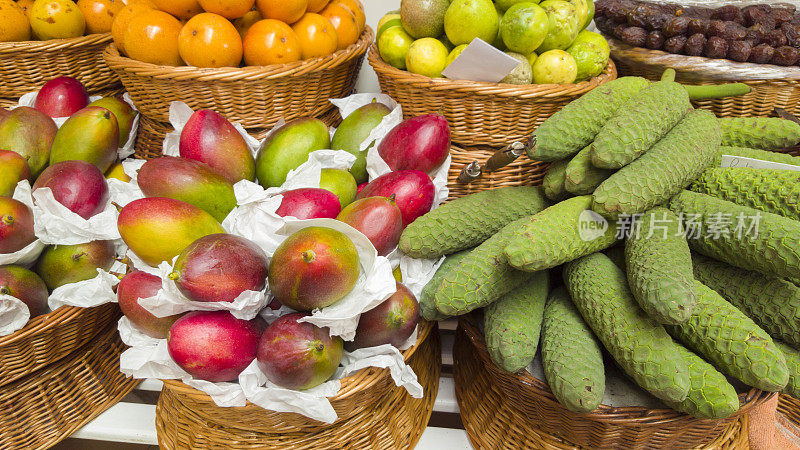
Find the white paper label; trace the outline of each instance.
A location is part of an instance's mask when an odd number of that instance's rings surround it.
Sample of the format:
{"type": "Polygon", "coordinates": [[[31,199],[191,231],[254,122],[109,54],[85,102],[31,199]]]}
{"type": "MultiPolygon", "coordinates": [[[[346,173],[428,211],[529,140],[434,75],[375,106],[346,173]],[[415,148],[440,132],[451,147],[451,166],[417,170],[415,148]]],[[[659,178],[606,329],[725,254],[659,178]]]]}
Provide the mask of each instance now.
{"type": "Polygon", "coordinates": [[[773,162],[744,157],[727,155],[722,155],[721,160],[721,167],[726,168],[742,168],[765,169],[800,171],[800,166],[773,162]]]}
{"type": "Polygon", "coordinates": [[[521,63],[517,60],[478,38],[475,38],[461,54],[449,65],[442,71],[442,75],[454,80],[468,80],[497,83],[504,78],[521,63]]]}

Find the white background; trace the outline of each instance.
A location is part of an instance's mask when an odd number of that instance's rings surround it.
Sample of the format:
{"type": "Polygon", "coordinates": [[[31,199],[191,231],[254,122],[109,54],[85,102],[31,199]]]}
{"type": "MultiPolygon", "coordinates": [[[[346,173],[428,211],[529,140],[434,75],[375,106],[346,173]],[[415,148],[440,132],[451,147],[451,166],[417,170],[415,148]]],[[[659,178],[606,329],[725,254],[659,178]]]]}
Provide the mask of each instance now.
{"type": "MultiPolygon", "coordinates": [[[[389,11],[399,9],[400,7],[400,0],[361,0],[365,7],[366,13],[366,23],[377,33],[376,27],[379,19],[389,11]]],[[[356,88],[358,92],[379,92],[379,87],[376,75],[365,58],[360,77],[356,88]]]]}

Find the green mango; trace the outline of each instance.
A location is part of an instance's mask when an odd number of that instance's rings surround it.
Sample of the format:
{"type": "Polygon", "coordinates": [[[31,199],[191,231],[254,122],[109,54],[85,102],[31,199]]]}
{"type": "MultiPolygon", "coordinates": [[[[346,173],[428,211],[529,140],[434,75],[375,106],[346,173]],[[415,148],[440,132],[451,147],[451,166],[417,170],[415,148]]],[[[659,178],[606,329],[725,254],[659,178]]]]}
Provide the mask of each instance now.
{"type": "Polygon", "coordinates": [[[357,193],[357,185],[353,176],[347,171],[339,169],[322,169],[321,173],[320,188],[327,190],[335,194],[338,198],[342,209],[354,201],[357,193]]]}
{"type": "Polygon", "coordinates": [[[117,151],[119,144],[119,126],[115,115],[108,109],[96,106],[89,106],[73,114],[61,127],[56,134],[50,154],[50,164],[70,160],[81,160],[96,165],[104,174],[117,159],[117,151]]]}
{"type": "Polygon", "coordinates": [[[97,276],[97,269],[109,270],[114,263],[115,249],[112,241],[95,241],[84,244],[48,246],[41,254],[35,266],[35,272],[38,273],[49,289],[53,290],[63,285],[91,279],[97,276]]]}
{"type": "Polygon", "coordinates": [[[350,170],[358,185],[368,181],[368,174],[366,168],[366,156],[368,149],[372,147],[374,143],[362,152],[359,148],[361,143],[366,140],[370,133],[391,111],[388,107],[380,103],[375,102],[362,106],[354,111],[344,119],[333,135],[331,146],[333,150],[344,150],[358,157],[350,170]]]}
{"type": "Polygon", "coordinates": [[[286,179],[287,174],[307,161],[309,154],[316,150],[327,149],[331,146],[330,137],[327,126],[320,119],[310,118],[301,118],[289,122],[272,133],[259,151],[256,161],[256,175],[259,183],[264,187],[280,187],[286,179]]]}
{"type": "Polygon", "coordinates": [[[212,215],[217,221],[222,222],[225,218],[237,204],[232,184],[219,173],[206,164],[198,161],[184,158],[168,156],[149,160],[139,170],[137,180],[139,186],[146,197],[166,197],[183,201],[198,207],[212,215]]]}
{"type": "Polygon", "coordinates": [[[126,102],[115,97],[104,97],[89,104],[89,106],[97,106],[107,109],[112,112],[117,120],[119,128],[119,147],[124,146],[128,141],[137,112],[126,102]]]}
{"type": "Polygon", "coordinates": [[[0,149],[10,150],[21,155],[27,161],[31,174],[34,178],[38,176],[46,166],[50,157],[51,148],[58,129],[53,120],[48,116],[32,108],[26,107],[20,107],[13,110],[0,124],[0,149]]]}

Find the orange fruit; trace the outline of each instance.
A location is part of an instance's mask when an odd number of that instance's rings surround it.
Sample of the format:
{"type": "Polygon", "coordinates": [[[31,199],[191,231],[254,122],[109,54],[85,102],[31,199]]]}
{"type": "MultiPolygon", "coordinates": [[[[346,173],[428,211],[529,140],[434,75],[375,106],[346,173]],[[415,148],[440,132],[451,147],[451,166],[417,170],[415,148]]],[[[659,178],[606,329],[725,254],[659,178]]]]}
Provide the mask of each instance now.
{"type": "Polygon", "coordinates": [[[266,19],[255,23],[251,26],[244,39],[244,59],[246,64],[252,66],[263,66],[275,64],[282,64],[300,60],[302,56],[302,49],[298,37],[291,27],[283,22],[272,19],[266,19]]]}
{"type": "Polygon", "coordinates": [[[193,17],[182,28],[179,38],[179,51],[182,58],[188,65],[199,67],[238,67],[242,59],[243,51],[242,39],[233,24],[225,18],[219,15],[211,13],[203,13],[193,17]]]}
{"type": "Polygon", "coordinates": [[[136,14],[130,21],[124,36],[124,46],[130,58],[145,62],[160,65],[179,66],[183,64],[178,48],[179,36],[182,26],[176,18],[165,12],[151,9],[136,14]]]}
{"type": "Polygon", "coordinates": [[[261,20],[264,19],[258,11],[250,11],[243,16],[233,21],[233,25],[235,26],[241,37],[243,40],[252,25],[261,20]]]}
{"type": "Polygon", "coordinates": [[[197,0],[152,0],[155,4],[157,8],[170,14],[180,19],[186,20],[198,14],[204,12],[197,0]]]}
{"type": "Polygon", "coordinates": [[[363,6],[359,0],[332,0],[332,2],[341,4],[349,9],[355,16],[359,26],[359,32],[364,32],[366,19],[363,6]]]}
{"type": "Polygon", "coordinates": [[[303,59],[309,59],[328,55],[336,51],[338,46],[338,37],[335,29],[330,20],[320,14],[312,13],[307,13],[298,21],[292,25],[292,28],[298,36],[302,50],[303,59]]]}
{"type": "Polygon", "coordinates": [[[27,41],[31,39],[31,29],[29,20],[22,8],[10,0],[0,0],[0,42],[4,42],[27,41]]]}
{"type": "Polygon", "coordinates": [[[30,17],[30,11],[34,3],[34,0],[17,0],[16,3],[25,13],[28,18],[30,17]]]}
{"type": "Polygon", "coordinates": [[[253,8],[255,0],[199,0],[200,6],[207,12],[214,13],[229,19],[236,19],[243,16],[253,8]]]}
{"type": "Polygon", "coordinates": [[[113,24],[115,15],[121,10],[123,6],[121,2],[117,2],[113,0],[78,0],[77,5],[83,14],[86,22],[86,30],[87,34],[93,34],[106,33],[110,32],[113,24]]]}
{"type": "Polygon", "coordinates": [[[306,12],[308,0],[256,0],[256,7],[263,17],[269,19],[274,19],[282,21],[288,24],[291,24],[299,20],[306,12]]]}
{"type": "Polygon", "coordinates": [[[360,35],[358,24],[354,15],[345,7],[337,3],[331,3],[325,8],[319,14],[329,19],[336,31],[338,38],[338,49],[341,50],[346,48],[355,43],[358,39],[360,35]]]}
{"type": "Polygon", "coordinates": [[[323,9],[329,4],[330,0],[308,0],[307,12],[317,13],[323,9]]]}
{"type": "Polygon", "coordinates": [[[131,19],[140,12],[155,9],[155,5],[148,0],[142,0],[136,1],[128,0],[128,4],[117,12],[114,19],[111,30],[112,35],[115,45],[121,54],[126,54],[124,46],[124,34],[128,26],[131,19]]]}

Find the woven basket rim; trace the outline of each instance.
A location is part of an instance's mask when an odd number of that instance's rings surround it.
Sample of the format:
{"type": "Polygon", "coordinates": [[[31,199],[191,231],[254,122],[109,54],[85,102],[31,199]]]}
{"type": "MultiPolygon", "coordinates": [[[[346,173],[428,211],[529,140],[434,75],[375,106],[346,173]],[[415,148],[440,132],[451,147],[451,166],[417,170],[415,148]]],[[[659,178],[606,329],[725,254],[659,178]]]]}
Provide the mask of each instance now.
{"type": "Polygon", "coordinates": [[[343,63],[359,57],[365,53],[374,37],[373,29],[367,25],[357,42],[344,49],[335,52],[326,56],[283,64],[266,66],[249,66],[238,68],[231,67],[217,68],[200,68],[189,66],[163,66],[135,60],[121,55],[113,42],[103,50],[102,56],[106,63],[112,70],[129,72],[139,76],[152,77],[158,79],[172,79],[182,81],[220,81],[225,82],[266,80],[284,77],[295,77],[304,75],[308,73],[337,66],[343,63]]]}
{"type": "MultiPolygon", "coordinates": [[[[88,312],[91,308],[84,308],[73,306],[64,305],[49,313],[34,317],[28,321],[24,327],[7,336],[0,337],[0,354],[4,346],[16,343],[19,340],[26,339],[49,330],[55,327],[60,326],[77,319],[88,312]]],[[[101,307],[104,305],[100,305],[96,307],[101,307]]]]}
{"type": "Polygon", "coordinates": [[[611,57],[601,74],[589,80],[571,84],[539,84],[521,85],[463,80],[452,80],[445,78],[432,78],[398,69],[384,61],[379,54],[377,44],[373,43],[370,47],[368,58],[370,64],[377,73],[391,78],[397,82],[421,88],[426,88],[432,91],[441,91],[452,90],[476,95],[499,96],[518,98],[544,98],[557,97],[565,95],[581,95],[603,84],[603,80],[616,77],[616,67],[611,57]]]}
{"type": "Polygon", "coordinates": [[[0,42],[0,54],[7,53],[20,53],[27,52],[31,53],[61,51],[87,46],[105,44],[112,41],[112,37],[111,33],[102,33],[98,34],[91,34],[74,38],[60,39],[54,39],[42,41],[0,42]]]}
{"type": "MultiPolygon", "coordinates": [[[[361,390],[369,389],[379,381],[382,376],[389,376],[384,373],[386,369],[380,369],[372,367],[363,369],[352,375],[342,378],[340,391],[334,396],[329,398],[332,402],[345,399],[354,393],[361,390]]],[[[162,379],[165,387],[191,398],[196,401],[212,403],[213,401],[209,395],[184,383],[179,380],[171,379],[162,379]]],[[[410,348],[401,352],[406,362],[426,340],[436,327],[434,322],[420,320],[418,327],[418,335],[416,343],[410,348]]],[[[237,409],[260,410],[265,410],[247,400],[246,406],[237,408],[237,409]]]]}
{"type": "MultiPolygon", "coordinates": [[[[601,404],[594,413],[571,413],[586,419],[607,423],[627,423],[646,424],[657,422],[684,420],[694,420],[705,421],[714,419],[701,419],[669,408],[651,409],[640,407],[617,407],[601,404]]],[[[539,396],[544,397],[553,402],[558,402],[546,382],[535,377],[526,370],[520,373],[508,374],[520,384],[520,388],[528,390],[539,396]]],[[[774,393],[751,388],[747,393],[739,393],[740,408],[728,418],[734,418],[746,413],[755,406],[768,400],[774,393]]],[[[485,341],[474,314],[469,314],[460,317],[459,324],[476,349],[487,351],[485,341]]]]}

